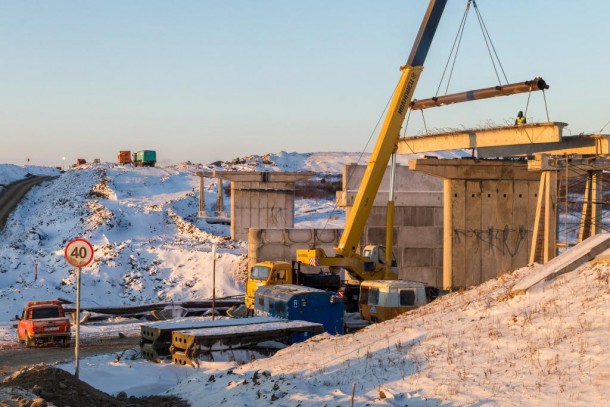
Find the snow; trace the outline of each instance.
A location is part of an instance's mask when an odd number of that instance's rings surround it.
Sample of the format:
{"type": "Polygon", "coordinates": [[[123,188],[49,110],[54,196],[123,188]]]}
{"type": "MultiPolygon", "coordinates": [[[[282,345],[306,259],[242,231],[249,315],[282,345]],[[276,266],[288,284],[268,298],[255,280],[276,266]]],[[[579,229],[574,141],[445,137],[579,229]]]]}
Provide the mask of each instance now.
{"type": "MultiPolygon", "coordinates": [[[[172,394],[188,399],[195,406],[269,405],[286,406],[350,405],[354,389],[354,405],[422,406],[453,405],[604,405],[610,396],[609,379],[610,263],[587,263],[550,281],[543,281],[521,295],[512,294],[513,286],[527,280],[540,266],[526,267],[463,292],[451,293],[415,311],[342,337],[322,334],[277,352],[275,356],[246,363],[226,362],[201,362],[198,368],[134,359],[135,350],[121,354],[100,355],[81,360],[80,375],[83,380],[112,395],[125,390],[129,395],[172,394]]],[[[103,306],[160,301],[209,298],[213,244],[218,245],[217,296],[243,293],[243,285],[237,281],[245,263],[246,243],[227,241],[228,226],[210,225],[195,217],[197,204],[195,171],[207,169],[314,171],[320,176],[338,176],[344,163],[357,161],[358,153],[283,153],[255,156],[207,166],[186,163],[168,168],[131,168],[110,164],[88,165],[68,171],[55,180],[34,188],[11,216],[0,236],[0,344],[15,340],[9,319],[29,300],[63,297],[74,300],[74,274],[63,258],[62,249],[71,238],[86,237],[96,247],[96,262],[83,270],[83,302],[103,306]],[[38,265],[38,280],[33,279],[34,262],[38,265]]],[[[296,202],[296,224],[301,227],[343,228],[344,212],[333,207],[335,202],[305,199],[296,202]]],[[[83,337],[115,336],[120,332],[135,337],[144,322],[128,319],[82,325],[83,337]]],[[[13,181],[25,176],[16,166],[0,166],[0,179],[13,181]]],[[[206,180],[206,202],[214,202],[217,186],[215,180],[206,180]]],[[[72,361],[58,366],[72,372],[72,361]]]]}
{"type": "Polygon", "coordinates": [[[26,178],[30,173],[31,175],[52,176],[59,175],[60,171],[55,168],[35,166],[23,166],[25,167],[9,164],[0,164],[0,184],[7,185],[13,182],[26,178]]]}

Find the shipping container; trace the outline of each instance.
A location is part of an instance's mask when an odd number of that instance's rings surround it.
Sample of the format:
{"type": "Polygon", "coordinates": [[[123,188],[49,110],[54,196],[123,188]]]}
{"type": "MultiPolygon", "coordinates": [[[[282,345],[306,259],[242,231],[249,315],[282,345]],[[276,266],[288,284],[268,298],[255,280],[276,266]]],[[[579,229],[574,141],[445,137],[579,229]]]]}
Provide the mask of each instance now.
{"type": "MultiPolygon", "coordinates": [[[[259,287],[255,294],[254,314],[258,316],[268,316],[292,320],[298,320],[321,323],[328,334],[344,334],[343,318],[344,314],[344,305],[341,298],[337,293],[304,286],[288,285],[272,285],[259,287]]],[[[307,339],[307,334],[298,334],[293,340],[300,341],[307,339]]]]}
{"type": "Polygon", "coordinates": [[[156,151],[150,150],[142,150],[134,153],[134,165],[139,166],[147,166],[154,167],[156,163],[156,151]]]}

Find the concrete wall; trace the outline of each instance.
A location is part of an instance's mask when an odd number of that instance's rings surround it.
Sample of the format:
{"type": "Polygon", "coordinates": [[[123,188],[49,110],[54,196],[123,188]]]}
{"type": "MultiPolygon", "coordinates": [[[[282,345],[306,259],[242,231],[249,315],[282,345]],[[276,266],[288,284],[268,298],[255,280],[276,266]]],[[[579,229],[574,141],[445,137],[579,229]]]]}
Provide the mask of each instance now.
{"type": "Polygon", "coordinates": [[[248,267],[251,268],[256,262],[265,260],[280,261],[291,261],[296,260],[296,253],[297,249],[306,249],[314,247],[321,247],[329,254],[335,253],[333,249],[337,246],[342,230],[338,229],[264,229],[250,228],[248,234],[248,267]]]}
{"type": "MultiPolygon", "coordinates": [[[[396,174],[394,228],[394,253],[397,259],[399,278],[416,280],[442,287],[443,231],[443,180],[410,170],[405,166],[398,166],[396,174]]],[[[360,244],[380,244],[385,245],[387,205],[389,184],[389,170],[387,170],[377,195],[360,244]]],[[[344,167],[343,180],[343,191],[338,194],[339,205],[345,207],[348,213],[354,200],[365,170],[365,166],[349,165],[344,167]]]]}
{"type": "Polygon", "coordinates": [[[453,287],[468,287],[495,278],[501,274],[527,265],[533,230],[539,182],[523,180],[488,180],[484,181],[464,180],[451,180],[452,195],[453,246],[452,255],[453,287]]]}
{"type": "Polygon", "coordinates": [[[294,182],[243,182],[231,181],[231,239],[236,240],[248,240],[248,228],[292,228],[294,224],[294,182]]]}

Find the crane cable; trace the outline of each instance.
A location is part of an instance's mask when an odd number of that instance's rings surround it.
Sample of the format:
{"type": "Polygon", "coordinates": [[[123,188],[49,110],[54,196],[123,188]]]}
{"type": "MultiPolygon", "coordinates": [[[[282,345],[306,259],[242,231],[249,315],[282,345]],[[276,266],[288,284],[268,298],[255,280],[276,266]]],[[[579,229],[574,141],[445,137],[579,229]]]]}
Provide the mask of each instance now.
{"type": "Polygon", "coordinates": [[[479,23],[492,63],[497,78],[500,86],[502,85],[494,59],[492,55],[492,49],[507,85],[509,83],[505,72],[498,55],[488,30],[484,22],[481,14],[477,5],[476,0],[472,0],[473,4],[479,23]]]}
{"type": "Polygon", "coordinates": [[[468,0],[467,3],[466,8],[461,21],[448,58],[436,92],[434,97],[437,97],[439,93],[441,87],[448,67],[451,61],[452,56],[454,56],[452,67],[445,92],[446,95],[449,85],[459,50],[464,29],[468,13],[470,9],[470,5],[473,0],[468,0]],[[455,55],[453,55],[454,49],[455,51],[455,55]]]}

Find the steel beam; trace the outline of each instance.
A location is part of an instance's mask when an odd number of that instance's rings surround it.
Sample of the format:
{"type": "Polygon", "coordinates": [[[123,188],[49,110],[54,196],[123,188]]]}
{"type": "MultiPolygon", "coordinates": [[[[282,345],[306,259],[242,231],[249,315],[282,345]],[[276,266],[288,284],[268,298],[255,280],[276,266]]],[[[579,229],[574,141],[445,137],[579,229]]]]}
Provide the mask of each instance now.
{"type": "Polygon", "coordinates": [[[531,124],[459,131],[413,137],[401,138],[398,143],[398,154],[409,154],[472,148],[541,143],[555,143],[561,141],[563,128],[568,124],[559,122],[548,122],[531,124]]]}
{"type": "Polygon", "coordinates": [[[470,101],[517,94],[548,89],[549,87],[542,78],[538,77],[532,80],[523,82],[486,88],[425,99],[412,101],[410,105],[410,110],[421,110],[434,107],[438,107],[456,103],[460,103],[470,101]]]}

